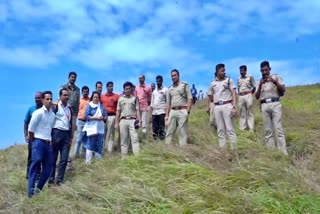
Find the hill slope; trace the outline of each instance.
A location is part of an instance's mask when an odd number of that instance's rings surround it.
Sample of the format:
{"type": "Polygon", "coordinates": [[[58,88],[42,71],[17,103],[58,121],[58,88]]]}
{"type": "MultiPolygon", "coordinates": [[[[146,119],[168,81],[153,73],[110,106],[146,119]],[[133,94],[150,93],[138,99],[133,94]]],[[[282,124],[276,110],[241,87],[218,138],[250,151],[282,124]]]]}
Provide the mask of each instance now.
{"type": "Polygon", "coordinates": [[[0,152],[0,213],[157,213],[320,213],[320,153],[319,149],[320,129],[319,117],[320,113],[320,85],[314,85],[289,88],[282,100],[284,115],[284,124],[289,151],[289,157],[285,157],[277,151],[269,151],[261,144],[262,134],[262,119],[256,103],[255,109],[256,133],[241,132],[237,130],[239,147],[237,152],[220,149],[217,145],[217,137],[208,131],[208,117],[205,111],[206,102],[200,101],[192,112],[189,124],[189,145],[183,148],[148,142],[143,142],[141,155],[123,160],[117,155],[105,156],[103,160],[88,166],[83,164],[83,160],[75,160],[76,170],[66,173],[67,182],[59,187],[45,188],[41,194],[31,199],[26,198],[26,189],[25,170],[27,150],[26,145],[15,146],[0,152]]]}

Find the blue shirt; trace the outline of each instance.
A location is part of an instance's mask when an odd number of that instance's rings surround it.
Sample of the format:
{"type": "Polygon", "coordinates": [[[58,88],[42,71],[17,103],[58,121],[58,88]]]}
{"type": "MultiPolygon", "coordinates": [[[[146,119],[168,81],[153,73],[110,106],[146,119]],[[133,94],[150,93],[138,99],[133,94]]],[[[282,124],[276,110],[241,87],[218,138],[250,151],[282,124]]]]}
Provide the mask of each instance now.
{"type": "Polygon", "coordinates": [[[191,90],[192,96],[196,96],[197,95],[197,91],[196,88],[191,88],[191,90]]]}
{"type": "Polygon", "coordinates": [[[32,106],[28,109],[28,110],[25,117],[24,122],[27,124],[29,124],[32,116],[33,112],[38,109],[42,107],[39,107],[36,105],[32,106]]]}

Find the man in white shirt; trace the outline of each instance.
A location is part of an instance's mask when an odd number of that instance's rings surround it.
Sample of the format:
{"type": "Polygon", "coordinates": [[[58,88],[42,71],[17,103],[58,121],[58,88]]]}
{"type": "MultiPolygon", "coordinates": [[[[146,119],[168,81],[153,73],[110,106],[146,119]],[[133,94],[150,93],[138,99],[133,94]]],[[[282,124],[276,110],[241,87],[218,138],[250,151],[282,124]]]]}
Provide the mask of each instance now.
{"type": "Polygon", "coordinates": [[[167,103],[166,100],[166,96],[168,89],[161,84],[163,84],[163,80],[162,76],[158,75],[156,78],[157,88],[152,93],[151,101],[150,112],[152,112],[152,122],[153,136],[154,140],[161,139],[159,140],[164,140],[166,135],[165,130],[165,121],[166,107],[167,103]]]}
{"type": "Polygon", "coordinates": [[[60,158],[57,177],[56,184],[59,185],[64,182],[64,176],[66,169],[69,156],[69,153],[72,141],[72,126],[71,122],[72,118],[71,112],[72,113],[70,105],[68,104],[69,96],[69,90],[66,88],[62,88],[59,92],[60,97],[58,101],[54,106],[55,120],[52,132],[52,142],[54,154],[54,162],[52,172],[49,180],[49,184],[54,184],[55,178],[55,172],[58,155],[60,152],[60,158]]]}
{"type": "Polygon", "coordinates": [[[51,109],[52,101],[52,91],[46,91],[42,93],[42,98],[43,106],[35,111],[32,115],[29,125],[28,130],[28,142],[32,142],[32,162],[30,168],[28,179],[28,197],[32,197],[36,193],[41,190],[46,182],[50,176],[52,170],[53,164],[53,152],[51,144],[51,132],[54,124],[55,116],[51,109]],[[36,177],[40,168],[41,163],[42,165],[42,171],[37,185],[37,189],[35,189],[36,177]]]}

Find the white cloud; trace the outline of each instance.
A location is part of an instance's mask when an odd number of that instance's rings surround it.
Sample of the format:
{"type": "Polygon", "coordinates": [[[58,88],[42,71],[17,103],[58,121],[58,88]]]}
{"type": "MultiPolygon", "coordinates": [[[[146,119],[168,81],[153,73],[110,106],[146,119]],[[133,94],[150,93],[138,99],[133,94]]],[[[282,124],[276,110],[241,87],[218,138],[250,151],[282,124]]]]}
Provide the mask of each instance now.
{"type": "MultiPolygon", "coordinates": [[[[214,72],[215,59],[209,59],[213,55],[208,56],[209,51],[215,51],[211,44],[240,40],[260,39],[262,34],[265,37],[271,37],[277,41],[291,39],[303,35],[315,35],[320,32],[320,5],[318,1],[293,1],[285,0],[280,3],[275,0],[271,0],[264,4],[253,0],[247,0],[239,2],[218,0],[214,2],[208,1],[200,2],[189,0],[160,1],[116,0],[71,0],[65,1],[51,0],[37,1],[27,0],[23,1],[13,0],[0,4],[0,21],[10,19],[15,27],[4,39],[10,39],[11,34],[25,37],[15,45],[10,45],[10,41],[2,45],[0,36],[1,63],[35,67],[43,67],[64,61],[71,62],[84,65],[93,70],[110,70],[123,66],[132,70],[141,71],[148,69],[158,69],[169,70],[175,67],[184,72],[184,77],[188,79],[199,73],[210,73],[210,79],[214,72]],[[19,30],[29,26],[36,29],[32,31],[19,30]]],[[[242,57],[224,61],[231,75],[239,74],[237,70],[240,64],[246,63],[255,76],[260,76],[258,58],[245,58],[241,52],[242,57]]],[[[273,67],[281,70],[291,65],[283,63],[291,60],[276,59],[273,67]]],[[[223,61],[223,53],[213,54],[223,61]]],[[[304,71],[314,72],[312,65],[304,71]]],[[[291,81],[295,84],[299,79],[291,81]]]]}
{"type": "Polygon", "coordinates": [[[2,63],[9,64],[13,64],[22,66],[35,67],[45,67],[51,64],[53,64],[57,62],[57,60],[54,56],[48,55],[46,51],[39,47],[22,47],[11,49],[0,47],[0,62],[2,63]]]}

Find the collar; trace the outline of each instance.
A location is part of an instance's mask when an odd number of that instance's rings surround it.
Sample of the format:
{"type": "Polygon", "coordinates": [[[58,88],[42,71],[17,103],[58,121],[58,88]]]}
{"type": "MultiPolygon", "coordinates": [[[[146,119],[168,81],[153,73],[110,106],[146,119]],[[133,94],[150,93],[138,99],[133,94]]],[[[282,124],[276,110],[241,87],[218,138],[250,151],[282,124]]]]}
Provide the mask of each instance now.
{"type": "Polygon", "coordinates": [[[113,96],[115,94],[112,92],[110,93],[106,92],[105,95],[108,96],[113,96]]]}
{"type": "Polygon", "coordinates": [[[90,101],[89,104],[92,108],[95,108],[100,106],[100,102],[97,104],[93,103],[93,101],[90,101]]]}
{"type": "Polygon", "coordinates": [[[61,100],[59,100],[58,103],[59,104],[64,108],[65,108],[69,107],[69,105],[68,102],[66,106],[64,106],[61,100]]]}

